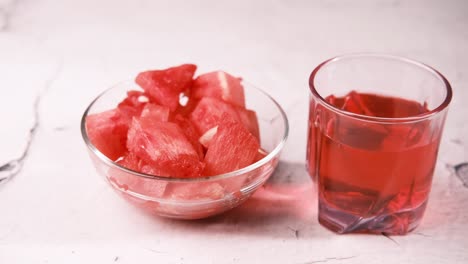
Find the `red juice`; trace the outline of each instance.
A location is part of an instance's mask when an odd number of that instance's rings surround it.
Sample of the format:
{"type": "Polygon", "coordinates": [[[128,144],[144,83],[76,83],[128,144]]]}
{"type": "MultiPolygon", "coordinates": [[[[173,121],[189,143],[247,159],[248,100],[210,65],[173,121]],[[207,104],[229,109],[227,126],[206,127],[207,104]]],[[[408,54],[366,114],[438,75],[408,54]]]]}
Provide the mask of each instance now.
{"type": "MultiPolygon", "coordinates": [[[[308,164],[310,175],[317,178],[319,190],[319,222],[338,233],[357,232],[382,232],[390,234],[404,234],[414,229],[419,223],[423,215],[431,185],[434,168],[436,161],[440,135],[429,120],[413,122],[408,121],[394,123],[367,121],[346,115],[338,115],[322,107],[319,112],[311,104],[311,116],[319,116],[315,122],[321,124],[311,126],[309,131],[308,164]]],[[[328,103],[339,109],[361,115],[385,118],[400,118],[417,116],[428,112],[426,104],[394,97],[352,92],[343,97],[328,96],[326,99],[328,103]]]]}

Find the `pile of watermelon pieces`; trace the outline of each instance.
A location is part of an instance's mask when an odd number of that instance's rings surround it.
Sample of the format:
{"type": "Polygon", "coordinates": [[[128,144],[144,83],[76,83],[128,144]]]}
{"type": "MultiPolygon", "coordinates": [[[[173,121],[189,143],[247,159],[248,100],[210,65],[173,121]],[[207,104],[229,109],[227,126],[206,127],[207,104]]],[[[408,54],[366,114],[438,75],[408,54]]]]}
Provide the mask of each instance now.
{"type": "Polygon", "coordinates": [[[139,73],[135,81],[142,89],[128,91],[125,99],[114,109],[88,116],[86,120],[86,128],[89,139],[98,150],[110,159],[131,170],[159,176],[189,178],[218,175],[243,168],[261,159],[264,155],[260,148],[260,140],[258,120],[255,111],[246,109],[244,90],[240,79],[222,71],[211,72],[194,77],[197,66],[191,63],[162,70],[152,70],[139,73]]]}

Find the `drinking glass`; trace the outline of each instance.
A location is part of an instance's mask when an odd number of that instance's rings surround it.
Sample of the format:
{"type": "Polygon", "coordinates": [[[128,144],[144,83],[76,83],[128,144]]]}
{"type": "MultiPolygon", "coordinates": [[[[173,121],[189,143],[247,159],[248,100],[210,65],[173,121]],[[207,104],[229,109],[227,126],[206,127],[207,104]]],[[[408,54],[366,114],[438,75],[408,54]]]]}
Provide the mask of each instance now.
{"type": "Polygon", "coordinates": [[[444,76],[434,69],[424,64],[405,58],[381,54],[353,54],[333,58],[324,62],[314,69],[309,78],[310,94],[309,131],[307,149],[307,165],[309,174],[318,187],[319,203],[319,222],[324,226],[338,233],[362,232],[371,233],[405,234],[415,229],[422,219],[428,200],[439,145],[452,92],[450,85],[444,76]],[[392,115],[386,116],[373,111],[362,113],[350,112],[336,106],[329,99],[332,94],[336,99],[351,93],[366,101],[370,109],[390,108],[392,115]],[[422,113],[406,116],[401,113],[416,105],[426,110],[422,113]]]}

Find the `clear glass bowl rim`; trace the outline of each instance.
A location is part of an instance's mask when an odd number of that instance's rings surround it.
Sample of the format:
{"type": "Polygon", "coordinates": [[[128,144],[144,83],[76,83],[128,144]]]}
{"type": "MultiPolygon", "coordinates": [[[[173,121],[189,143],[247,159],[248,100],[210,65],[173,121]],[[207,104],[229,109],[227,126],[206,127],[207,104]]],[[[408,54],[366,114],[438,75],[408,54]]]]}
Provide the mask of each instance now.
{"type": "Polygon", "coordinates": [[[333,112],[353,118],[369,122],[384,123],[410,123],[417,122],[428,119],[438,114],[448,107],[452,99],[453,93],[450,83],[448,81],[440,72],[428,65],[415,60],[404,57],[382,53],[352,53],[350,54],[346,54],[334,57],[321,63],[314,69],[310,75],[309,82],[310,93],[316,98],[318,98],[322,105],[333,112]],[[423,114],[407,117],[395,118],[375,117],[358,114],[339,109],[329,103],[320,95],[315,87],[314,82],[316,76],[323,67],[331,63],[351,58],[382,58],[382,59],[398,61],[416,66],[425,70],[439,78],[445,86],[446,92],[446,96],[443,102],[439,106],[428,112],[423,114]]]}
{"type": "Polygon", "coordinates": [[[150,179],[171,182],[201,182],[225,179],[233,177],[247,173],[259,168],[269,162],[281,152],[287,140],[289,133],[289,123],[286,114],[278,102],[270,95],[261,89],[247,82],[241,81],[250,89],[254,89],[263,94],[276,106],[280,114],[284,124],[284,132],[281,140],[269,154],[260,160],[248,166],[232,172],[211,176],[192,178],[181,178],[175,177],[157,176],[143,173],[126,168],[111,160],[96,148],[91,142],[86,131],[86,118],[89,112],[95,103],[109,92],[123,85],[133,84],[137,88],[139,87],[130,80],[126,80],[118,83],[105,90],[101,93],[89,104],[81,118],[81,133],[84,141],[90,151],[99,158],[99,160],[111,167],[119,169],[135,176],[150,179]]]}

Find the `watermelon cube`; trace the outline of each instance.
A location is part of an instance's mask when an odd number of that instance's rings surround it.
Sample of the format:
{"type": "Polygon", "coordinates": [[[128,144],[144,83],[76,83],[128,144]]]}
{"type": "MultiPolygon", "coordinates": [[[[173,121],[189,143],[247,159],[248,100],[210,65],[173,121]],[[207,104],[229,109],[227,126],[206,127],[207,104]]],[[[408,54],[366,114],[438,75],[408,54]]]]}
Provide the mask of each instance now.
{"type": "Polygon", "coordinates": [[[128,169],[133,170],[139,172],[141,172],[141,168],[146,165],[142,160],[132,153],[127,152],[119,159],[115,162],[122,166],[128,169]]]}
{"type": "Polygon", "coordinates": [[[213,98],[205,97],[200,100],[196,107],[190,115],[191,120],[197,128],[199,132],[203,135],[209,130],[218,125],[222,120],[221,116],[226,114],[226,118],[240,122],[258,139],[260,140],[258,120],[255,112],[241,107],[234,106],[220,100],[213,98]]]}
{"type": "MultiPolygon", "coordinates": [[[[117,173],[111,173],[113,178],[118,187],[123,189],[128,190],[152,197],[162,197],[167,186],[167,182],[154,179],[150,179],[130,174],[130,173],[120,171],[117,173]]],[[[148,174],[157,175],[153,168],[140,159],[132,153],[126,153],[122,158],[117,161],[118,164],[132,170],[148,174]]]]}
{"type": "Polygon", "coordinates": [[[168,107],[158,105],[150,103],[149,103],[147,104],[146,104],[141,113],[140,117],[140,121],[143,122],[164,122],[168,121],[170,112],[168,107]]]}
{"type": "Polygon", "coordinates": [[[344,99],[340,97],[338,98],[333,95],[330,95],[325,98],[325,101],[334,106],[341,109],[342,108],[344,103],[344,99]]]}
{"type": "Polygon", "coordinates": [[[203,164],[199,159],[197,152],[189,141],[180,127],[176,124],[168,122],[142,122],[135,117],[128,132],[127,145],[128,150],[147,163],[154,169],[154,174],[161,176],[190,177],[195,177],[200,176],[203,168],[203,164]]]}
{"type": "Polygon", "coordinates": [[[102,153],[110,159],[115,160],[122,156],[126,151],[126,143],[128,127],[128,120],[117,108],[100,113],[89,115],[86,119],[86,129],[88,137],[93,145],[102,153]]]}
{"type": "Polygon", "coordinates": [[[215,71],[198,76],[194,81],[193,86],[191,93],[192,97],[196,99],[200,99],[204,97],[211,97],[216,98],[237,106],[245,107],[245,100],[244,89],[241,83],[241,79],[235,77],[225,72],[221,71],[215,71]]]}
{"type": "Polygon", "coordinates": [[[257,139],[239,122],[230,120],[226,115],[223,115],[222,122],[219,124],[217,132],[211,141],[205,156],[205,166],[204,175],[217,175],[237,170],[245,167],[253,163],[258,155],[259,143],[257,139]]]}
{"type": "Polygon", "coordinates": [[[144,94],[143,92],[134,90],[132,90],[127,92],[127,96],[123,101],[119,103],[117,107],[124,117],[128,119],[128,122],[131,122],[132,117],[137,116],[139,116],[144,107],[148,101],[148,99],[144,94]]]}
{"type": "Polygon", "coordinates": [[[253,135],[260,141],[260,138],[259,125],[256,113],[257,112],[239,107],[236,107],[237,112],[240,120],[249,131],[253,135]]]}
{"type": "Polygon", "coordinates": [[[145,92],[153,102],[167,107],[172,111],[176,110],[179,104],[179,97],[182,92],[185,92],[191,88],[193,80],[192,79],[197,67],[192,64],[184,64],[179,66],[170,68],[163,70],[153,70],[139,73],[135,80],[135,81],[145,92]]]}
{"type": "Polygon", "coordinates": [[[190,115],[190,119],[201,134],[203,134],[212,128],[218,125],[222,120],[222,116],[225,115],[225,117],[236,121],[240,121],[239,116],[235,108],[231,105],[227,103],[220,100],[214,98],[204,97],[199,102],[196,107],[190,115]]]}
{"type": "Polygon", "coordinates": [[[197,153],[201,161],[203,160],[204,156],[204,151],[202,146],[199,141],[200,135],[198,131],[191,121],[181,115],[176,115],[173,121],[181,128],[183,132],[186,137],[190,142],[197,153]]]}
{"type": "Polygon", "coordinates": [[[358,114],[370,116],[375,116],[362,101],[361,96],[354,91],[352,91],[345,97],[343,107],[342,105],[342,110],[346,110],[346,111],[358,114]]]}

